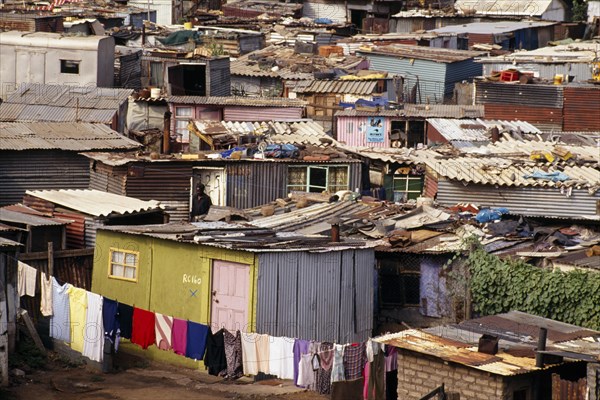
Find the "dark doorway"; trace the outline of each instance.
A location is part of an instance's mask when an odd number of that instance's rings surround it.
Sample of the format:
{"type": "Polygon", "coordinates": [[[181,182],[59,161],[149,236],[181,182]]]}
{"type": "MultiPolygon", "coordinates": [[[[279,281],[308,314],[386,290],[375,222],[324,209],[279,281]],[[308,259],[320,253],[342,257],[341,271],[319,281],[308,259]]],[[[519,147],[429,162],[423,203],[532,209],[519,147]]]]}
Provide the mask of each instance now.
{"type": "Polygon", "coordinates": [[[352,10],[354,9],[350,10],[351,23],[355,25],[358,29],[362,31],[363,27],[363,21],[367,16],[367,15],[366,11],[360,10],[352,10]]]}
{"type": "Polygon", "coordinates": [[[168,68],[168,73],[171,95],[183,95],[206,96],[206,65],[187,65],[183,64],[168,68]]]}

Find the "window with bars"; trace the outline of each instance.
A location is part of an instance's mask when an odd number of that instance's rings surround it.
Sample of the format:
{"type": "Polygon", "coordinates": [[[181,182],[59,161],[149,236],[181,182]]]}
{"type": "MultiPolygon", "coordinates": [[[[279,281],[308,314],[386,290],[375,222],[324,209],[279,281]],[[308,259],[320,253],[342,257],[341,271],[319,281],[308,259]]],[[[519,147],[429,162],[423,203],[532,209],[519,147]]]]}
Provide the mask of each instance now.
{"type": "Polygon", "coordinates": [[[419,175],[396,173],[393,177],[393,184],[394,202],[403,202],[411,199],[415,199],[422,195],[423,188],[423,176],[419,175]]]}
{"type": "Polygon", "coordinates": [[[109,254],[109,269],[108,274],[109,278],[120,279],[130,281],[137,282],[138,278],[139,252],[111,248],[109,254]]]}
{"type": "Polygon", "coordinates": [[[288,191],[316,192],[317,193],[325,192],[334,193],[341,190],[347,190],[349,187],[349,181],[348,166],[295,166],[288,168],[288,191]]]}

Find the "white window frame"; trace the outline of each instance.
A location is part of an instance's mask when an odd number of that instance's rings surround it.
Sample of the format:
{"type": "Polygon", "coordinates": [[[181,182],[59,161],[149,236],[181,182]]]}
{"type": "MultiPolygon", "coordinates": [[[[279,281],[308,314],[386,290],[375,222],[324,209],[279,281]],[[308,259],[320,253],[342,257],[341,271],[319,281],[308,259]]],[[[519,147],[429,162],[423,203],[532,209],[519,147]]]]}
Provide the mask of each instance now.
{"type": "Polygon", "coordinates": [[[396,198],[395,194],[398,193],[406,194],[407,201],[410,193],[417,193],[421,195],[423,191],[423,176],[419,175],[407,174],[394,174],[393,179],[392,186],[394,195],[393,198],[396,198]],[[421,190],[409,190],[409,181],[417,181],[421,182],[421,190]],[[405,181],[404,189],[400,190],[396,189],[396,181],[405,181]]]}
{"type": "Polygon", "coordinates": [[[193,106],[175,106],[175,132],[177,136],[177,141],[183,143],[189,143],[190,139],[190,133],[188,127],[189,121],[193,119],[195,110],[193,106]],[[184,109],[189,109],[190,111],[189,115],[178,115],[179,110],[183,110],[184,109]],[[185,122],[185,128],[178,126],[178,123],[182,123],[185,122]]]}
{"type": "MultiPolygon", "coordinates": [[[[329,174],[330,168],[340,168],[338,167],[346,168],[346,173],[347,181],[344,189],[337,186],[336,190],[331,190],[331,192],[335,192],[341,190],[347,190],[349,187],[349,181],[350,175],[349,167],[345,165],[299,165],[297,166],[290,166],[287,168],[302,168],[306,169],[306,182],[301,185],[293,185],[288,183],[287,188],[288,192],[291,191],[300,191],[311,192],[310,189],[315,188],[320,190],[320,192],[329,192],[331,187],[329,179],[329,174]],[[326,172],[326,182],[325,186],[310,185],[311,179],[311,171],[317,169],[324,169],[326,172]],[[305,190],[299,190],[300,187],[305,187],[305,190]]],[[[288,173],[289,176],[289,170],[288,173]]]]}

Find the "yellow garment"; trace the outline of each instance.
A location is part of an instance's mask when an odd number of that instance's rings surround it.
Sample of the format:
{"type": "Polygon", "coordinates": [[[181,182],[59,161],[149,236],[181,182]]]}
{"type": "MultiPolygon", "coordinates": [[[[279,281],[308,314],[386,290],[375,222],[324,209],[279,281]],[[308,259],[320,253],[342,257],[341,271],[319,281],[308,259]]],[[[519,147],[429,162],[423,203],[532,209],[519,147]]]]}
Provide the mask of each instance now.
{"type": "Polygon", "coordinates": [[[72,286],[67,290],[69,296],[71,333],[71,348],[79,352],[83,352],[85,326],[87,310],[87,291],[83,289],[72,286]]]}

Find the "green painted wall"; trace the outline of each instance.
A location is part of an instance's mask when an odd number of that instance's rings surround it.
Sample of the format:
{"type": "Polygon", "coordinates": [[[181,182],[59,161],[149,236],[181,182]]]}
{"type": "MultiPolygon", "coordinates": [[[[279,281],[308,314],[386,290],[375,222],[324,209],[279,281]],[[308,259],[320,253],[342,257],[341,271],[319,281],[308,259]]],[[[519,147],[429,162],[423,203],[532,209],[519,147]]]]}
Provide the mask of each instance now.
{"type": "MultiPolygon", "coordinates": [[[[110,231],[98,230],[96,240],[96,247],[92,280],[92,292],[129,304],[152,311],[205,324],[210,324],[212,260],[220,260],[241,263],[250,265],[249,312],[248,324],[254,330],[256,326],[257,263],[258,259],[254,253],[172,241],[110,231]],[[139,252],[138,282],[129,282],[108,277],[109,251],[110,247],[139,252]]],[[[159,350],[153,346],[145,353],[148,358],[172,362],[187,366],[196,365],[191,361],[172,353],[159,350]]]]}

